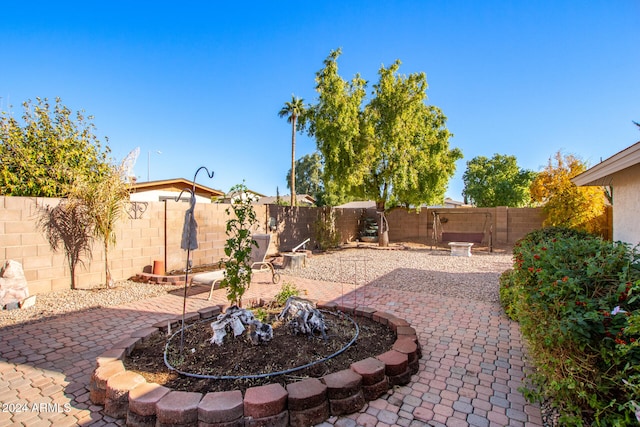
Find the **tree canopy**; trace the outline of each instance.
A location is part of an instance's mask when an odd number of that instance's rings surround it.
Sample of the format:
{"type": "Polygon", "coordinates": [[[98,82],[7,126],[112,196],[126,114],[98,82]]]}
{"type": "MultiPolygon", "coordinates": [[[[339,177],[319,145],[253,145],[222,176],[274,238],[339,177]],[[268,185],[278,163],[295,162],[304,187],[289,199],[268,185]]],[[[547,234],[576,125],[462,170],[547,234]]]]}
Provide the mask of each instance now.
{"type": "Polygon", "coordinates": [[[104,151],[99,140],[95,135],[91,116],[86,117],[80,110],[74,115],[57,97],[52,108],[47,99],[36,98],[35,104],[30,101],[23,102],[24,112],[21,123],[11,115],[5,112],[0,113],[0,193],[5,195],[39,197],[61,197],[67,194],[72,184],[78,176],[91,181],[98,181],[109,173],[109,148],[105,146],[104,151]]]}
{"type": "Polygon", "coordinates": [[[455,172],[455,161],[463,157],[460,149],[449,149],[450,132],[446,128],[446,117],[439,108],[426,105],[426,74],[414,73],[407,76],[399,74],[400,61],[396,60],[391,66],[379,68],[379,83],[374,84],[370,100],[366,99],[367,83],[357,74],[350,82],[339,77],[337,60],[341,53],[339,49],[331,52],[324,62],[324,68],[316,74],[316,89],[319,94],[318,103],[310,106],[308,115],[309,133],[314,136],[324,161],[324,180],[327,202],[331,204],[350,198],[374,199],[379,210],[398,204],[418,206],[442,201],[449,180],[455,172]]]}
{"type": "Polygon", "coordinates": [[[498,206],[521,207],[529,204],[531,197],[529,188],[536,175],[535,172],[518,167],[516,156],[495,154],[491,159],[484,156],[478,156],[467,162],[467,168],[463,176],[464,188],[463,193],[466,202],[474,204],[478,207],[494,207],[498,206]]]}
{"type": "MultiPolygon", "coordinates": [[[[324,197],[324,185],[322,179],[323,170],[322,161],[322,156],[317,152],[305,155],[297,160],[295,166],[296,175],[295,178],[295,187],[299,194],[307,194],[311,196],[315,199],[318,206],[323,205],[324,197]]],[[[288,171],[286,179],[289,183],[291,179],[291,170],[288,171]]]]}
{"type": "Polygon", "coordinates": [[[548,165],[537,176],[532,183],[530,188],[532,200],[544,205],[544,210],[547,216],[544,223],[545,226],[563,226],[598,233],[603,225],[601,219],[605,209],[605,197],[604,190],[600,187],[578,187],[570,179],[587,170],[587,165],[574,155],[563,155],[558,151],[553,159],[549,159],[548,165]]]}

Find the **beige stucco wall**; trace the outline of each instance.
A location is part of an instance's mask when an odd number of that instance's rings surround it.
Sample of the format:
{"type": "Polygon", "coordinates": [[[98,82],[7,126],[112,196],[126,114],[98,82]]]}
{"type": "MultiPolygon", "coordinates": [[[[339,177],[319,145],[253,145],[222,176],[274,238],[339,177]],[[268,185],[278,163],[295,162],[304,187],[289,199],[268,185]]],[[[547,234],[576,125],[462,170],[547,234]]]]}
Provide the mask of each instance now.
{"type": "Polygon", "coordinates": [[[640,221],[638,217],[640,212],[640,164],[623,170],[615,174],[612,181],[613,191],[613,237],[614,241],[622,241],[636,245],[640,244],[640,221]]]}

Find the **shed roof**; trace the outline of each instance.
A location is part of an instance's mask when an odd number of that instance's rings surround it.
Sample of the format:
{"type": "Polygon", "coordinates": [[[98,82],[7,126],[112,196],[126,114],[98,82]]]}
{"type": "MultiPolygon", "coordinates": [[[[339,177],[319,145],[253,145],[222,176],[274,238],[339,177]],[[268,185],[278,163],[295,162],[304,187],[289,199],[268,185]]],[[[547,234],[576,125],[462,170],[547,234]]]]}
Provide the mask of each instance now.
{"type": "MultiPolygon", "coordinates": [[[[179,192],[185,189],[193,189],[193,182],[184,178],[174,178],[176,179],[161,180],[155,181],[137,182],[131,185],[131,193],[157,190],[179,192]]],[[[197,195],[210,198],[211,197],[217,197],[224,196],[224,192],[196,183],[195,186],[195,191],[197,195]]]]}

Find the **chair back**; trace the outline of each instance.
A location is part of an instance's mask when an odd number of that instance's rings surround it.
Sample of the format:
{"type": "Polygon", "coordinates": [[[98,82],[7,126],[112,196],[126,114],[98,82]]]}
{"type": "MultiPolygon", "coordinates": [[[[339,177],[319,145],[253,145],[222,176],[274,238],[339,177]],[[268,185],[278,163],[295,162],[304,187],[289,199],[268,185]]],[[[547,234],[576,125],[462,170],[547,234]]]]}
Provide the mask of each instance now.
{"type": "Polygon", "coordinates": [[[258,247],[253,247],[251,253],[251,263],[260,263],[264,262],[270,243],[271,238],[271,234],[253,234],[252,237],[257,243],[258,247]]]}

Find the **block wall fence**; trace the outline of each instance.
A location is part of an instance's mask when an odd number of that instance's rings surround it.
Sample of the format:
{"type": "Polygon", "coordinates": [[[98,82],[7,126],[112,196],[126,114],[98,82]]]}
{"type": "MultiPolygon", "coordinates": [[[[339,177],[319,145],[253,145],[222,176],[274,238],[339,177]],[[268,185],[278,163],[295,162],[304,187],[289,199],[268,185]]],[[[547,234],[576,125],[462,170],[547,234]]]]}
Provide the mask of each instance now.
{"type": "MultiPolygon", "coordinates": [[[[114,280],[128,279],[143,271],[150,272],[155,261],[162,261],[167,271],[184,269],[188,253],[180,248],[185,213],[189,205],[181,202],[164,201],[131,204],[128,214],[118,224],[116,232],[116,245],[109,249],[109,264],[114,280]]],[[[39,210],[44,206],[56,206],[60,199],[1,196],[0,201],[0,262],[11,259],[22,263],[31,295],[70,288],[69,268],[63,251],[53,252],[37,224],[39,210]]],[[[287,252],[309,237],[308,250],[316,246],[316,223],[321,217],[333,222],[342,243],[354,241],[358,238],[362,217],[377,217],[374,210],[355,209],[294,207],[271,205],[258,205],[254,206],[259,221],[253,232],[272,234],[272,242],[268,253],[287,252]]],[[[509,246],[530,231],[541,227],[543,216],[540,208],[498,208],[485,209],[469,208],[459,209],[437,209],[441,218],[448,218],[443,225],[447,231],[487,231],[492,228],[494,245],[509,246]]],[[[198,226],[197,235],[199,247],[191,252],[193,265],[212,264],[224,259],[224,246],[226,240],[227,204],[196,204],[195,216],[198,226]]],[[[387,213],[390,242],[410,242],[434,245],[433,236],[434,217],[431,209],[423,209],[419,212],[398,208],[387,213]]],[[[100,241],[93,244],[92,258],[77,267],[77,282],[79,289],[103,286],[105,279],[104,251],[100,241]]]]}

